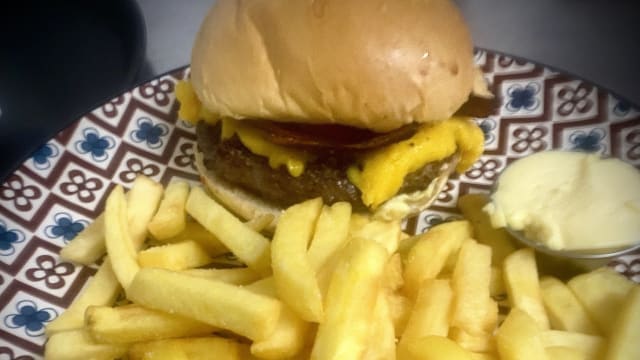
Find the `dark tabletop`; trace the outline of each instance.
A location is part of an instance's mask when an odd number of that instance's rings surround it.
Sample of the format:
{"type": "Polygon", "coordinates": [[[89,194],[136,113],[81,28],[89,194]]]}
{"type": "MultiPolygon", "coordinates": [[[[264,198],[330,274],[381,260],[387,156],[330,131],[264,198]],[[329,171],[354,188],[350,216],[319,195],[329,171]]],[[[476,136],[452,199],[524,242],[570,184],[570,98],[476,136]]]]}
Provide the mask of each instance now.
{"type": "MultiPolygon", "coordinates": [[[[188,63],[193,37],[213,0],[118,0],[91,2],[81,1],[52,2],[24,0],[16,8],[0,7],[0,179],[4,178],[26,157],[41,144],[89,110],[130,87],[188,63]]],[[[640,104],[640,22],[634,1],[573,0],[456,0],[469,24],[477,46],[514,55],[545,64],[600,85],[636,104],[640,104]]]]}

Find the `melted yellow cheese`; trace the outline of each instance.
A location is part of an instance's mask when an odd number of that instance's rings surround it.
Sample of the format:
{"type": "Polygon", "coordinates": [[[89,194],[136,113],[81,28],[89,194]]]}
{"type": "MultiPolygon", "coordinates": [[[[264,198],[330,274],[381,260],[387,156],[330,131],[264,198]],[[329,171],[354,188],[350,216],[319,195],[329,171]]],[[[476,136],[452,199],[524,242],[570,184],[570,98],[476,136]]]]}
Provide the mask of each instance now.
{"type": "Polygon", "coordinates": [[[290,175],[297,177],[303,173],[306,162],[312,158],[309,153],[274,144],[263,138],[258,131],[241,123],[241,121],[236,121],[229,119],[223,119],[222,128],[222,138],[226,139],[236,134],[245,147],[247,147],[252,153],[263,156],[268,158],[269,164],[274,169],[284,165],[287,169],[290,175]]]}
{"type": "Polygon", "coordinates": [[[203,119],[207,121],[214,122],[215,120],[214,116],[204,107],[202,105],[192,87],[191,83],[187,81],[181,80],[176,85],[175,91],[177,99],[180,105],[178,114],[179,118],[194,124],[203,119]]]}
{"type": "Polygon", "coordinates": [[[406,175],[421,168],[427,163],[444,159],[458,151],[460,155],[460,160],[456,170],[463,173],[482,153],[484,140],[482,131],[469,119],[455,117],[433,125],[425,125],[411,138],[373,151],[364,155],[357,166],[352,166],[347,173],[349,180],[361,190],[363,203],[374,209],[397,193],[402,185],[406,175]]]}

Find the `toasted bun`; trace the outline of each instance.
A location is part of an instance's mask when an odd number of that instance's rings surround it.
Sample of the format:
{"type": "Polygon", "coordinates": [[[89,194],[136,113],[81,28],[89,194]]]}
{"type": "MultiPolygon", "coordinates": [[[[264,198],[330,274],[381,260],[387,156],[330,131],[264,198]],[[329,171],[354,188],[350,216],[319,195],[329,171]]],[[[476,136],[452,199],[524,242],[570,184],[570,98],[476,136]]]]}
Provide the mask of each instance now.
{"type": "MultiPolygon", "coordinates": [[[[244,219],[251,219],[263,215],[273,215],[273,220],[267,229],[274,230],[283,209],[270,203],[223,180],[212,171],[207,169],[204,164],[202,154],[194,145],[195,161],[196,167],[200,175],[201,181],[214,197],[228,209],[244,219]]],[[[425,189],[407,194],[399,194],[384,203],[373,213],[373,217],[385,220],[401,220],[407,217],[418,213],[428,208],[444,188],[449,177],[453,172],[459,160],[459,156],[452,156],[450,161],[443,164],[439,170],[439,175],[430,183],[425,185],[425,189]]]]}
{"type": "Polygon", "coordinates": [[[218,0],[206,17],[194,44],[191,67],[191,81],[198,96],[208,110],[219,116],[238,118],[264,118],[273,120],[312,123],[336,123],[384,132],[412,122],[423,123],[447,119],[466,101],[473,88],[475,75],[470,34],[459,11],[450,0],[248,0],[218,0]]]}

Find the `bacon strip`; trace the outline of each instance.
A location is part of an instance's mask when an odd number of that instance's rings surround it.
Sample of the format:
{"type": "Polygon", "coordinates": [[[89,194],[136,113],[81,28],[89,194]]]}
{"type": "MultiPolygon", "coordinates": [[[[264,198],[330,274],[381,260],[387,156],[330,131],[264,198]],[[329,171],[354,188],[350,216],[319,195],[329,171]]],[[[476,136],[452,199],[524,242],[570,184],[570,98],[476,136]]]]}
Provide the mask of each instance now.
{"type": "Polygon", "coordinates": [[[248,120],[254,128],[260,129],[264,137],[274,144],[318,148],[353,149],[360,150],[376,148],[410,138],[416,132],[420,125],[416,124],[407,125],[387,133],[378,133],[368,130],[339,125],[318,125],[291,123],[281,123],[272,121],[256,120],[248,120]]]}
{"type": "MultiPolygon", "coordinates": [[[[377,133],[369,130],[340,125],[320,125],[278,122],[263,120],[242,120],[248,122],[253,127],[259,130],[266,139],[275,144],[311,148],[324,148],[362,150],[372,149],[408,139],[416,132],[420,124],[409,124],[386,133],[377,133]]],[[[498,98],[486,98],[471,96],[467,102],[454,114],[458,116],[486,117],[495,113],[501,103],[498,98]]]]}
{"type": "Polygon", "coordinates": [[[497,114],[499,108],[501,104],[500,99],[497,97],[488,98],[476,96],[471,96],[456,112],[454,115],[459,116],[467,116],[471,117],[482,118],[487,117],[491,115],[497,114]]]}

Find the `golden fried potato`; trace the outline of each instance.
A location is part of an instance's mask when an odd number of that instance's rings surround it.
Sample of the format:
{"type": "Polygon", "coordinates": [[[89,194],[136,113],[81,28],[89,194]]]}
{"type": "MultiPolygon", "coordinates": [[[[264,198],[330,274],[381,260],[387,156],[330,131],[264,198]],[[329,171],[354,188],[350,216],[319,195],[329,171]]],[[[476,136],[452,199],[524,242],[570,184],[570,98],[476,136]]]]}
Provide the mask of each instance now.
{"type": "Polygon", "coordinates": [[[424,280],[436,278],[444,266],[449,256],[458,251],[464,240],[471,238],[472,232],[470,223],[466,221],[455,221],[438,225],[432,228],[426,233],[420,236],[409,252],[406,259],[404,274],[405,286],[405,292],[410,298],[415,299],[424,280]]]}
{"type": "Polygon", "coordinates": [[[370,320],[371,312],[374,308],[380,291],[382,274],[389,255],[382,245],[370,240],[360,239],[354,239],[345,249],[340,261],[333,274],[325,301],[325,320],[319,325],[310,359],[339,360],[359,359],[365,352],[371,332],[370,320]]]}
{"type": "Polygon", "coordinates": [[[46,325],[45,331],[48,336],[58,332],[82,328],[84,326],[85,312],[88,307],[94,305],[100,306],[101,305],[109,306],[113,304],[118,296],[122,289],[113,271],[110,259],[107,257],[94,276],[88,280],[85,287],[66,310],[55,319],[46,325]]]}
{"type": "Polygon", "coordinates": [[[518,308],[513,308],[498,330],[496,336],[496,345],[501,359],[506,360],[546,360],[548,357],[541,339],[541,329],[537,321],[526,312],[518,308]]]}
{"type": "Polygon", "coordinates": [[[229,284],[219,281],[200,278],[164,269],[143,268],[135,276],[127,294],[132,301],[138,304],[149,308],[167,312],[198,320],[216,327],[229,330],[253,340],[261,340],[267,338],[275,329],[280,315],[282,304],[276,299],[255,293],[243,287],[229,284]]]}
{"type": "Polygon", "coordinates": [[[458,200],[458,207],[461,211],[465,219],[471,222],[473,228],[474,238],[480,242],[491,247],[492,251],[492,264],[500,267],[505,257],[516,250],[513,239],[507,231],[503,228],[497,229],[492,226],[488,214],[483,211],[484,206],[490,201],[489,197],[485,194],[467,194],[462,196],[458,200]]]}
{"type": "Polygon", "coordinates": [[[503,276],[508,295],[509,302],[512,308],[517,308],[524,311],[536,320],[541,329],[545,330],[549,328],[549,321],[543,304],[542,299],[534,250],[530,248],[524,248],[514,252],[505,258],[503,265],[503,276]]]}
{"type": "Polygon", "coordinates": [[[566,284],[554,277],[547,276],[540,279],[540,284],[543,302],[547,311],[549,317],[551,328],[558,330],[563,330],[588,334],[598,334],[599,330],[582,305],[566,284]]]}
{"type": "Polygon", "coordinates": [[[470,334],[481,335],[490,333],[496,328],[498,311],[497,305],[490,295],[491,269],[491,258],[492,252],[490,247],[473,241],[465,241],[460,250],[452,277],[451,284],[454,291],[451,325],[459,328],[470,334]]]}
{"type": "Polygon", "coordinates": [[[134,344],[128,352],[129,360],[157,360],[155,359],[180,360],[184,359],[193,360],[206,360],[214,358],[217,360],[241,360],[240,354],[241,345],[233,340],[214,336],[203,337],[159,340],[134,344]]]}
{"type": "Polygon", "coordinates": [[[128,349],[128,345],[116,344],[101,344],[94,341],[85,329],[78,329],[59,332],[50,336],[45,346],[45,359],[50,360],[84,360],[88,359],[105,360],[115,359],[125,355],[128,349]]]}
{"type": "Polygon", "coordinates": [[[203,189],[196,187],[191,190],[186,205],[186,209],[189,214],[220,241],[242,261],[248,266],[257,272],[263,275],[267,275],[271,273],[270,260],[271,260],[270,249],[270,242],[264,236],[247,226],[236,217],[206,194],[203,189]]]}
{"type": "Polygon", "coordinates": [[[315,271],[307,255],[307,247],[312,238],[315,225],[322,208],[322,198],[317,198],[290,207],[281,215],[273,237],[271,246],[272,268],[278,295],[298,316],[305,320],[315,322],[321,322],[324,316],[322,296],[315,271]]]}
{"type": "Polygon", "coordinates": [[[197,242],[190,240],[182,242],[152,247],[144,250],[138,253],[137,258],[140,267],[150,267],[161,268],[171,270],[181,270],[195,268],[206,265],[214,261],[203,248],[197,242]]]}
{"type": "Polygon", "coordinates": [[[113,269],[117,279],[126,291],[136,274],[140,268],[137,261],[137,251],[134,245],[127,220],[127,206],[124,192],[121,186],[116,186],[107,199],[105,214],[105,239],[107,250],[110,256],[113,269]]]}
{"type": "Polygon", "coordinates": [[[423,337],[411,340],[407,345],[406,353],[399,359],[404,360],[438,360],[442,359],[453,360],[472,360],[472,354],[461,347],[457,343],[446,337],[433,335],[423,337]]]}
{"type": "Polygon", "coordinates": [[[614,270],[605,267],[580,275],[576,276],[567,282],[567,285],[575,295],[580,303],[582,304],[589,315],[595,322],[603,334],[608,335],[613,331],[614,323],[621,308],[628,294],[631,290],[636,285],[628,279],[614,270]]]}
{"type": "MultiPolygon", "coordinates": [[[[250,347],[250,352],[257,357],[263,359],[288,359],[300,354],[307,344],[311,329],[312,324],[302,319],[285,304],[282,308],[279,320],[277,325],[273,332],[265,339],[254,341],[250,347]]],[[[266,296],[277,298],[277,293],[274,277],[269,277],[257,281],[246,286],[247,289],[266,296]]]]}
{"type": "Polygon", "coordinates": [[[640,285],[636,285],[628,293],[626,298],[612,327],[609,342],[609,346],[605,358],[607,360],[640,359],[640,347],[637,342],[638,336],[640,329],[640,285]]]}
{"type": "Polygon", "coordinates": [[[189,192],[190,187],[188,183],[184,181],[173,181],[164,189],[164,196],[160,203],[156,213],[147,226],[149,232],[154,238],[159,240],[174,237],[185,229],[186,225],[186,218],[185,205],[189,192]]]}
{"type": "Polygon", "coordinates": [[[125,344],[170,338],[212,334],[216,328],[196,320],[155,310],[145,308],[135,304],[130,304],[113,308],[108,306],[92,306],[88,308],[85,314],[87,329],[92,338],[99,343],[118,344],[125,344]]]}

